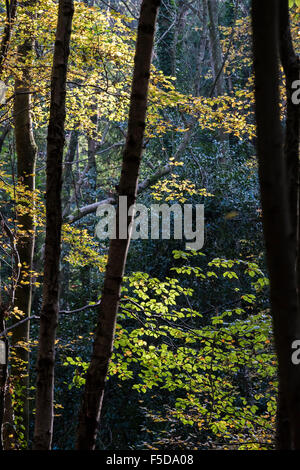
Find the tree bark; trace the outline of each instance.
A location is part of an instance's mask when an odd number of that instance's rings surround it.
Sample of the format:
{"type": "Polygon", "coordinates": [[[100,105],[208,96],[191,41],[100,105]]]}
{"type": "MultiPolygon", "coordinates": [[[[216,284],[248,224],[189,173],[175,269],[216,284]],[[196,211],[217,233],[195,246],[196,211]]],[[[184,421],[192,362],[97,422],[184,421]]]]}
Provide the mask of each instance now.
{"type": "Polygon", "coordinates": [[[225,83],[224,74],[222,69],[223,57],[218,27],[219,23],[218,16],[218,0],[207,0],[207,8],[209,19],[209,28],[210,50],[212,68],[213,76],[213,80],[216,81],[215,88],[215,95],[218,96],[223,95],[225,91],[225,83]]]}
{"type": "MultiPolygon", "coordinates": [[[[2,364],[1,362],[0,367],[0,451],[4,450],[3,439],[3,430],[2,426],[4,421],[4,411],[5,395],[5,391],[7,375],[7,364],[2,364]]],[[[1,301],[0,303],[0,327],[2,332],[5,328],[5,319],[4,321],[5,314],[5,310],[3,305],[1,301]]],[[[5,337],[5,344],[4,342],[2,338],[1,339],[2,343],[1,344],[3,348],[3,342],[5,346],[6,351],[7,349],[6,343],[7,341],[5,337]]]]}
{"type": "MultiPolygon", "coordinates": [[[[291,35],[288,0],[280,0],[279,4],[280,50],[280,56],[286,80],[286,97],[287,101],[286,110],[286,122],[285,137],[284,154],[287,171],[287,180],[289,207],[294,251],[295,269],[298,276],[297,289],[298,287],[298,304],[299,302],[299,261],[298,257],[299,241],[299,130],[300,118],[299,107],[292,102],[292,83],[299,78],[299,59],[295,53],[291,35]]],[[[277,439],[278,447],[285,449],[289,447],[289,440],[291,436],[290,422],[287,418],[287,407],[288,397],[284,396],[283,390],[281,390],[278,405],[277,419],[279,424],[277,432],[277,439]]]]}
{"type": "Polygon", "coordinates": [[[17,7],[17,0],[6,0],[6,23],[4,29],[0,47],[0,78],[2,78],[3,70],[8,51],[11,37],[13,23],[16,15],[17,7]]]}
{"type": "MultiPolygon", "coordinates": [[[[85,193],[87,193],[87,204],[91,203],[95,201],[95,197],[97,185],[97,166],[96,161],[97,141],[90,135],[87,140],[88,140],[88,154],[87,177],[87,181],[85,193]]],[[[97,130],[98,124],[97,107],[93,105],[93,110],[95,114],[91,117],[91,121],[95,124],[97,130]]]]}
{"type": "Polygon", "coordinates": [[[79,133],[78,129],[71,132],[68,150],[66,153],[63,172],[63,186],[62,197],[63,217],[68,214],[71,206],[71,197],[72,187],[74,186],[73,177],[73,165],[78,145],[79,133]]]}
{"type": "Polygon", "coordinates": [[[202,26],[202,30],[200,34],[199,45],[199,49],[196,58],[195,88],[195,96],[200,96],[201,92],[201,87],[203,86],[201,78],[202,78],[202,72],[204,59],[207,46],[208,42],[207,26],[208,20],[208,16],[207,5],[203,2],[198,2],[198,15],[200,23],[202,26]]]}
{"type": "MultiPolygon", "coordinates": [[[[98,313],[98,322],[96,330],[91,362],[87,372],[85,389],[80,412],[76,449],[92,450],[95,448],[106,379],[111,355],[112,354],[116,319],[119,305],[121,285],[123,277],[130,240],[130,233],[126,239],[119,238],[119,233],[117,238],[110,241],[108,259],[101,301],[98,313]]],[[[143,145],[151,62],[157,14],[160,0],[143,0],[140,14],[136,47],[135,60],[129,115],[128,130],[123,159],[119,190],[119,196],[127,196],[128,207],[136,202],[139,171],[143,145]]],[[[128,228],[133,218],[126,215],[128,228]]],[[[117,209],[117,227],[119,218],[117,209]]]]}
{"type": "Polygon", "coordinates": [[[277,431],[277,436],[283,436],[284,432],[289,428],[289,435],[284,444],[277,438],[277,448],[300,449],[300,365],[293,365],[291,358],[293,341],[300,338],[300,321],[295,268],[295,244],[289,207],[289,195],[282,127],[280,118],[279,97],[279,12],[280,0],[252,0],[252,7],[253,49],[255,78],[255,93],[257,132],[257,150],[259,165],[259,173],[265,244],[270,283],[271,306],[275,344],[278,360],[279,396],[277,431]]]}
{"type": "Polygon", "coordinates": [[[174,46],[174,36],[176,16],[176,10],[174,0],[163,0],[159,13],[158,18],[158,30],[161,38],[162,38],[157,46],[158,59],[159,63],[161,69],[165,75],[175,75],[176,71],[176,51],[173,46],[174,46]]]}
{"type": "MultiPolygon", "coordinates": [[[[213,83],[211,95],[214,96],[220,96],[224,95],[226,88],[224,73],[224,69],[223,56],[219,31],[219,0],[207,0],[207,8],[209,23],[209,38],[211,62],[212,67],[213,83]]],[[[225,161],[230,149],[228,136],[222,129],[218,132],[221,145],[222,158],[221,162],[225,161]]]]}
{"type": "Polygon", "coordinates": [[[279,6],[280,10],[280,56],[286,80],[286,97],[287,101],[286,110],[286,119],[285,148],[284,148],[287,171],[289,198],[290,213],[295,250],[295,268],[298,273],[298,297],[299,295],[299,266],[297,266],[299,244],[299,144],[300,118],[299,105],[293,103],[292,98],[293,89],[291,84],[300,78],[300,61],[294,50],[290,27],[289,7],[288,0],[280,0],[279,6]]]}
{"type": "MultiPolygon", "coordinates": [[[[37,147],[34,139],[30,107],[31,103],[30,86],[30,66],[27,61],[33,50],[33,38],[27,38],[18,48],[18,55],[22,72],[22,77],[15,80],[14,117],[14,129],[16,148],[18,181],[28,192],[28,202],[21,202],[22,210],[17,212],[17,224],[18,228],[17,249],[21,263],[20,272],[20,280],[15,292],[15,306],[24,313],[26,317],[30,317],[32,298],[32,280],[33,258],[35,237],[34,210],[35,171],[37,152],[37,147]]],[[[11,369],[11,381],[13,388],[18,391],[18,400],[22,411],[15,410],[15,415],[21,419],[24,427],[24,440],[28,442],[29,422],[29,405],[28,400],[29,378],[29,354],[28,347],[30,322],[28,321],[13,329],[12,344],[15,353],[11,369]]],[[[22,7],[26,8],[35,4],[35,0],[22,7]]],[[[15,318],[14,323],[19,322],[15,318]]]]}
{"type": "Polygon", "coordinates": [[[0,153],[1,155],[2,148],[6,138],[9,134],[11,127],[8,123],[3,129],[0,138],[0,153]]]}
{"type": "Polygon", "coordinates": [[[36,413],[34,436],[34,450],[49,450],[51,446],[53,430],[54,367],[55,361],[55,339],[58,320],[59,302],[59,268],[61,245],[62,210],[61,205],[62,171],[62,166],[64,139],[66,80],[73,12],[74,13],[73,0],[59,0],[58,16],[51,82],[51,96],[47,143],[47,163],[46,202],[46,228],[43,295],[43,299],[40,323],[39,344],[37,367],[36,413]]]}
{"type": "Polygon", "coordinates": [[[7,224],[4,218],[0,211],[0,216],[1,228],[7,239],[13,254],[13,261],[11,273],[11,279],[13,279],[11,288],[7,293],[6,302],[2,296],[1,288],[0,291],[0,321],[2,330],[0,335],[4,338],[6,353],[6,363],[2,369],[1,384],[1,398],[0,421],[1,438],[2,450],[16,450],[20,448],[18,437],[16,431],[15,422],[12,404],[12,399],[10,391],[10,381],[8,373],[8,368],[7,359],[10,355],[9,350],[9,340],[7,336],[7,330],[5,327],[5,319],[12,310],[14,306],[15,298],[15,291],[19,276],[20,269],[19,266],[20,260],[18,252],[16,248],[16,237],[7,224]]]}

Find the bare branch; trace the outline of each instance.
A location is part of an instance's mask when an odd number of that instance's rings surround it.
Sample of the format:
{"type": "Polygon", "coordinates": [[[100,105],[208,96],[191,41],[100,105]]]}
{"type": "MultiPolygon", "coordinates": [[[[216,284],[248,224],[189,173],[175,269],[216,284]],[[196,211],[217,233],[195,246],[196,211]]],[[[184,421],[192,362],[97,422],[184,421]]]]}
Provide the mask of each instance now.
{"type": "Polygon", "coordinates": [[[73,310],[63,310],[59,311],[59,314],[66,315],[80,312],[86,310],[91,309],[89,308],[94,308],[100,305],[101,300],[100,299],[97,303],[85,305],[86,306],[73,310]]]}
{"type": "Polygon", "coordinates": [[[13,325],[9,327],[8,327],[0,333],[0,337],[6,336],[8,332],[21,325],[22,324],[34,319],[38,319],[41,317],[37,316],[29,316],[31,317],[26,317],[26,318],[21,320],[13,325]]]}

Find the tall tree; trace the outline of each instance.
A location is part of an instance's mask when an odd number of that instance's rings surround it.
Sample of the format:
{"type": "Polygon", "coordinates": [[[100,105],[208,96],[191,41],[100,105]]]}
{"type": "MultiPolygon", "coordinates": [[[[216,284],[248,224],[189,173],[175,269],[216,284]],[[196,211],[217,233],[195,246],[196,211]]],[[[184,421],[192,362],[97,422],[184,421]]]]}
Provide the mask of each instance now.
{"type": "Polygon", "coordinates": [[[300,322],[295,265],[295,239],[293,235],[292,220],[289,201],[289,189],[286,160],[284,156],[284,144],[279,104],[279,14],[280,0],[252,0],[252,7],[253,49],[255,78],[255,93],[257,132],[257,148],[265,245],[270,281],[270,292],[275,344],[278,360],[279,394],[279,418],[277,422],[277,448],[300,449],[300,365],[293,364],[291,357],[293,341],[300,338],[300,322]],[[287,431],[287,437],[281,440],[287,431]]]}
{"type": "MultiPolygon", "coordinates": [[[[208,31],[209,29],[209,45],[213,79],[213,85],[210,94],[216,96],[220,96],[224,95],[226,88],[224,73],[224,63],[221,43],[219,29],[219,0],[206,0],[206,6],[208,14],[209,24],[208,31]]],[[[219,138],[221,142],[221,150],[224,157],[228,154],[229,148],[229,143],[228,136],[221,129],[219,132],[219,138]]]]}
{"type": "MultiPolygon", "coordinates": [[[[33,37],[29,27],[25,38],[18,48],[18,62],[20,73],[15,81],[14,114],[14,128],[17,158],[17,165],[18,181],[27,191],[26,201],[22,198],[18,205],[17,218],[18,233],[17,242],[17,249],[21,265],[19,282],[15,294],[15,306],[30,318],[32,295],[32,277],[34,245],[35,239],[34,212],[35,168],[36,164],[37,150],[33,132],[31,114],[31,95],[30,91],[31,81],[30,64],[32,60],[33,48],[33,37]]],[[[18,389],[18,396],[22,404],[20,416],[24,428],[25,440],[28,440],[29,417],[28,394],[29,383],[28,376],[29,353],[28,348],[30,322],[26,321],[13,329],[12,345],[15,346],[11,372],[11,377],[14,387],[18,389]]],[[[28,19],[28,26],[33,21],[31,9],[35,6],[35,0],[30,0],[21,5],[28,19]]],[[[18,319],[14,319],[15,323],[18,323],[18,319]]]]}
{"type": "Polygon", "coordinates": [[[158,17],[158,29],[160,37],[160,40],[157,46],[157,50],[159,63],[161,69],[165,75],[174,75],[176,66],[175,62],[176,60],[176,54],[173,47],[174,39],[174,34],[176,18],[176,8],[174,0],[162,0],[161,6],[158,17]]]}
{"type": "Polygon", "coordinates": [[[225,81],[222,64],[223,58],[219,32],[219,0],[207,0],[207,8],[209,20],[209,36],[210,52],[212,68],[213,78],[215,82],[215,92],[216,96],[223,95],[225,91],[225,81]]]}
{"type": "Polygon", "coordinates": [[[279,9],[280,7],[280,13],[279,17],[280,21],[280,33],[279,37],[280,43],[280,58],[284,71],[286,82],[286,97],[287,101],[286,110],[286,118],[285,141],[284,154],[287,171],[290,213],[295,252],[295,268],[298,273],[298,296],[299,294],[299,284],[300,280],[299,265],[297,267],[299,244],[299,144],[300,118],[299,105],[293,102],[292,98],[293,88],[293,83],[300,79],[300,59],[295,52],[292,38],[290,24],[289,5],[288,0],[280,0],[279,9]]]}
{"type": "Polygon", "coordinates": [[[0,46],[0,78],[2,77],[2,73],[8,51],[11,38],[12,29],[16,14],[17,8],[17,0],[6,0],[6,22],[4,28],[0,46]]]}
{"type": "MultiPolygon", "coordinates": [[[[89,135],[87,145],[88,156],[87,173],[87,187],[88,199],[88,203],[92,203],[95,199],[95,194],[97,183],[97,166],[96,161],[97,141],[91,136],[89,135]]],[[[97,107],[93,105],[93,110],[95,114],[91,117],[91,121],[95,124],[97,130],[98,122],[97,107]]]]}
{"type": "Polygon", "coordinates": [[[74,9],[73,0],[59,0],[58,17],[51,81],[51,93],[50,112],[47,141],[46,226],[44,269],[43,300],[40,323],[39,344],[37,367],[36,413],[34,436],[34,450],[47,450],[51,447],[53,428],[54,366],[55,362],[55,341],[59,307],[59,269],[61,246],[62,211],[61,204],[62,172],[63,151],[65,137],[64,128],[66,111],[65,110],[66,86],[67,69],[70,46],[71,29],[74,9]]]}
{"type": "MultiPolygon", "coordinates": [[[[280,0],[279,5],[279,33],[280,55],[281,62],[284,70],[286,86],[286,97],[287,101],[286,110],[286,119],[284,149],[284,156],[287,174],[288,199],[291,224],[291,232],[293,240],[295,268],[297,277],[298,299],[299,304],[299,260],[298,256],[299,246],[299,141],[300,119],[299,106],[293,102],[292,97],[293,90],[292,85],[299,77],[300,68],[299,59],[294,50],[290,26],[289,5],[287,0],[280,0]]],[[[283,392],[281,392],[281,398],[278,408],[278,422],[281,424],[278,427],[277,438],[280,448],[288,448],[291,437],[291,430],[287,412],[287,405],[288,397],[283,397],[283,392]]]]}
{"type": "MultiPolygon", "coordinates": [[[[4,420],[5,393],[6,382],[7,376],[7,365],[3,359],[3,350],[7,351],[7,338],[4,342],[2,338],[1,339],[0,347],[1,349],[0,374],[0,451],[4,450],[3,439],[3,430],[2,428],[4,420]]],[[[0,298],[0,327],[2,332],[5,328],[5,307],[3,304],[1,297],[0,298]]]]}
{"type": "MultiPolygon", "coordinates": [[[[98,321],[95,336],[91,361],[86,377],[86,383],[80,412],[78,433],[76,449],[94,449],[96,444],[97,431],[99,423],[105,384],[109,363],[113,348],[116,320],[119,304],[121,287],[130,241],[130,232],[124,240],[119,233],[116,238],[110,241],[108,259],[101,301],[98,313],[98,321]]],[[[143,0],[140,13],[134,63],[134,69],[130,103],[128,130],[124,152],[118,193],[119,197],[126,196],[128,207],[135,203],[137,195],[138,178],[142,152],[144,135],[151,62],[153,49],[156,20],[160,0],[143,0]]],[[[133,217],[126,214],[128,229],[133,217]]],[[[119,210],[117,210],[116,226],[119,227],[119,210]]]]}

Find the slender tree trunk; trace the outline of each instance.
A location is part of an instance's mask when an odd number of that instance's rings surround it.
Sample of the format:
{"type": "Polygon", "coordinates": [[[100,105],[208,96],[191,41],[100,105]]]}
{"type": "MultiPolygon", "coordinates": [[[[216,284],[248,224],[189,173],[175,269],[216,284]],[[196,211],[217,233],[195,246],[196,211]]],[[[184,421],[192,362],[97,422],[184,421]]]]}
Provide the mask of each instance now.
{"type": "MultiPolygon", "coordinates": [[[[224,95],[226,88],[224,73],[223,55],[222,50],[219,31],[219,0],[207,0],[207,8],[209,23],[209,38],[211,62],[213,78],[213,96],[220,96],[224,95]]],[[[219,132],[219,137],[221,144],[221,151],[223,156],[222,160],[225,160],[230,149],[229,146],[229,139],[227,134],[221,129],[219,132]]]]}
{"type": "MultiPolygon", "coordinates": [[[[290,26],[289,9],[288,0],[280,0],[280,16],[280,55],[286,80],[287,115],[286,118],[285,149],[284,147],[287,172],[289,197],[290,213],[294,241],[295,251],[295,268],[298,272],[297,259],[298,261],[299,235],[299,143],[300,121],[300,114],[299,105],[293,103],[292,98],[293,89],[292,85],[294,81],[299,80],[300,76],[300,61],[294,50],[291,34],[290,26]]],[[[298,283],[298,291],[299,289],[299,281],[298,283]]]]}
{"type": "Polygon", "coordinates": [[[64,169],[63,170],[63,188],[62,197],[63,217],[69,214],[71,203],[71,193],[74,186],[72,175],[73,175],[73,166],[78,144],[79,132],[78,130],[74,130],[71,132],[68,150],[66,153],[64,169]]]}
{"type": "MultiPolygon", "coordinates": [[[[1,372],[1,398],[0,421],[1,443],[3,450],[16,450],[20,448],[18,436],[17,436],[13,409],[11,393],[10,394],[11,384],[8,372],[8,359],[10,355],[9,350],[9,345],[8,336],[4,334],[4,336],[0,340],[5,342],[6,360],[1,372]]],[[[9,312],[14,308],[16,283],[19,276],[19,263],[20,261],[18,252],[16,248],[16,238],[6,223],[5,219],[0,212],[0,221],[2,230],[7,238],[13,254],[13,261],[11,273],[11,277],[14,281],[8,294],[8,303],[2,298],[1,285],[0,286],[0,328],[3,333],[5,330],[5,320],[9,312]]]]}
{"type": "MultiPolygon", "coordinates": [[[[72,188],[74,188],[73,175],[73,165],[77,149],[78,143],[79,131],[74,129],[71,133],[67,152],[66,152],[64,169],[63,170],[63,184],[62,197],[63,219],[70,212],[71,202],[71,196],[72,188]]],[[[68,309],[69,305],[69,293],[70,271],[70,264],[65,262],[62,266],[61,275],[61,289],[60,293],[61,301],[61,307],[64,309],[68,309]]],[[[69,253],[69,247],[65,245],[64,250],[65,248],[64,257],[69,253]]]]}
{"type": "Polygon", "coordinates": [[[223,95],[225,91],[225,83],[224,74],[222,69],[223,57],[218,27],[219,23],[218,16],[218,0],[207,0],[207,6],[209,21],[209,28],[210,50],[213,78],[214,82],[216,79],[215,92],[215,96],[223,95]]]}
{"type": "Polygon", "coordinates": [[[61,199],[62,177],[62,164],[64,139],[66,80],[73,12],[74,13],[73,0],[59,0],[58,19],[54,52],[51,82],[51,92],[50,113],[47,142],[47,169],[46,198],[46,231],[44,269],[43,300],[40,323],[39,346],[37,366],[36,419],[35,418],[34,450],[48,450],[51,446],[53,430],[54,367],[55,361],[55,339],[58,320],[59,300],[59,267],[61,247],[61,234],[62,216],[61,199]]]}
{"type": "MultiPolygon", "coordinates": [[[[4,420],[4,410],[5,396],[5,392],[7,373],[7,364],[3,364],[1,361],[0,366],[0,451],[3,450],[3,431],[2,427],[4,420]]],[[[1,301],[0,304],[0,325],[1,331],[4,331],[5,327],[5,319],[4,321],[5,314],[5,310],[3,305],[1,301]]],[[[1,343],[2,349],[5,344],[5,350],[6,348],[6,342],[3,341],[3,338],[1,338],[1,343]]]]}
{"type": "MultiPolygon", "coordinates": [[[[88,152],[87,183],[87,204],[95,202],[95,195],[97,184],[97,167],[96,160],[97,142],[94,138],[89,136],[88,139],[88,152]]],[[[96,106],[93,106],[95,114],[91,117],[92,122],[98,127],[98,121],[97,110],[96,106]]]]}
{"type": "MultiPolygon", "coordinates": [[[[286,80],[286,96],[287,100],[285,141],[284,150],[285,163],[287,171],[287,181],[289,206],[294,253],[296,275],[299,274],[298,265],[299,261],[298,257],[299,233],[299,129],[300,119],[299,106],[292,102],[292,83],[299,78],[299,59],[295,53],[291,35],[288,0],[279,0],[279,6],[280,34],[279,38],[280,42],[280,54],[281,62],[283,66],[286,80]]],[[[288,397],[284,395],[284,391],[280,389],[280,395],[278,403],[277,422],[278,420],[277,439],[278,447],[284,449],[289,447],[291,438],[291,429],[287,411],[288,397]]],[[[297,285],[298,291],[298,304],[299,302],[299,276],[297,285]]]]}
{"type": "Polygon", "coordinates": [[[3,127],[2,133],[0,137],[0,153],[1,155],[2,148],[6,138],[9,134],[11,127],[8,123],[4,128],[3,127]]]}
{"type": "Polygon", "coordinates": [[[157,51],[159,63],[161,69],[165,75],[174,75],[176,71],[176,52],[173,47],[174,43],[174,34],[175,28],[176,10],[174,0],[164,0],[161,6],[158,17],[158,29],[160,38],[162,38],[157,46],[157,51]]]}
{"type": "MultiPolygon", "coordinates": [[[[116,318],[118,311],[121,287],[130,240],[130,233],[125,240],[118,237],[110,242],[108,259],[100,307],[98,313],[98,319],[91,361],[86,378],[86,382],[79,419],[79,424],[76,448],[90,450],[95,448],[98,427],[99,423],[105,384],[109,363],[113,348],[116,318]]],[[[160,2],[159,0],[143,0],[140,14],[136,47],[135,60],[130,106],[127,138],[124,153],[119,189],[119,196],[127,196],[128,207],[135,203],[136,199],[139,170],[142,152],[147,105],[147,101],[151,62],[157,13],[160,2]]],[[[127,216],[127,228],[133,219],[127,216]]],[[[118,228],[119,214],[118,209],[116,222],[118,228]]]]}
{"type": "Polygon", "coordinates": [[[207,26],[208,20],[208,15],[206,3],[201,1],[202,2],[198,2],[198,15],[200,23],[202,26],[202,30],[200,34],[199,45],[199,49],[196,58],[195,88],[195,96],[200,96],[201,92],[201,86],[203,86],[201,78],[202,74],[203,63],[204,61],[206,49],[208,42],[207,26]]]}
{"type": "MultiPolygon", "coordinates": [[[[174,2],[174,0],[163,0],[160,7],[157,20],[157,28],[159,39],[159,41],[156,47],[159,66],[163,73],[168,76],[176,75],[176,54],[175,35],[176,27],[175,23],[177,14],[174,2]]],[[[171,135],[168,133],[162,136],[163,147],[166,151],[168,155],[172,156],[172,140],[171,135]]]]}
{"type": "Polygon", "coordinates": [[[17,5],[17,0],[6,0],[6,23],[4,29],[0,47],[0,78],[2,78],[2,74],[9,47],[11,36],[13,23],[16,15],[17,5]]]}
{"type": "Polygon", "coordinates": [[[270,290],[274,337],[278,361],[279,391],[279,399],[277,429],[277,435],[282,436],[287,429],[290,436],[282,443],[278,438],[277,443],[278,448],[300,449],[300,365],[294,365],[291,360],[293,340],[300,340],[300,319],[297,292],[295,264],[295,244],[289,207],[289,191],[287,181],[286,161],[284,157],[284,151],[282,127],[280,119],[279,98],[279,0],[252,0],[252,16],[256,111],[257,131],[257,147],[262,208],[263,212],[263,222],[267,261],[270,280],[270,290]]]}
{"type": "MultiPolygon", "coordinates": [[[[22,210],[18,212],[17,219],[18,232],[17,249],[22,266],[20,270],[20,280],[15,293],[15,306],[29,318],[31,312],[32,294],[32,277],[30,273],[33,268],[33,258],[35,237],[34,214],[35,167],[36,163],[37,151],[33,133],[30,107],[31,103],[30,86],[30,66],[28,62],[33,50],[33,38],[28,38],[18,47],[18,55],[22,72],[22,77],[15,80],[14,117],[14,129],[16,146],[18,182],[28,191],[28,202],[21,202],[22,210]]],[[[13,329],[12,344],[14,348],[14,357],[12,362],[11,375],[12,385],[18,393],[18,400],[21,411],[15,410],[16,417],[21,419],[21,423],[24,427],[24,441],[28,441],[29,421],[29,404],[28,400],[29,378],[29,354],[28,347],[30,322],[28,321],[13,329]]],[[[35,0],[22,7],[26,8],[35,4],[35,0]]]]}

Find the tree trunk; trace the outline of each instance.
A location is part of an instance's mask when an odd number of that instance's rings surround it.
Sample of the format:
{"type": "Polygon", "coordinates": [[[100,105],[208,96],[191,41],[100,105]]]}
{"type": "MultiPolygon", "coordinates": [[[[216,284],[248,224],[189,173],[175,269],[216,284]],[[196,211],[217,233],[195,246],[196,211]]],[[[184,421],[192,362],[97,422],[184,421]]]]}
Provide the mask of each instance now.
{"type": "MultiPolygon", "coordinates": [[[[299,58],[295,53],[292,40],[290,27],[289,8],[288,0],[280,0],[279,6],[280,10],[280,56],[286,80],[286,90],[287,106],[285,142],[285,156],[287,171],[289,198],[290,213],[293,235],[295,251],[295,268],[298,272],[297,262],[298,258],[299,233],[298,231],[299,219],[299,142],[300,118],[299,105],[293,103],[292,98],[293,89],[291,84],[300,78],[300,62],[299,58]]],[[[298,279],[298,291],[299,289],[299,277],[298,279]]]]}
{"type": "MultiPolygon", "coordinates": [[[[209,23],[209,39],[211,62],[212,67],[213,83],[211,95],[216,96],[220,96],[224,95],[226,88],[224,73],[223,55],[222,50],[219,31],[219,0],[207,0],[207,8],[209,23]]],[[[229,152],[229,139],[227,134],[222,129],[218,132],[220,141],[222,157],[221,162],[225,162],[226,157],[229,152]]]]}
{"type": "MultiPolygon", "coordinates": [[[[294,365],[291,359],[293,342],[300,339],[300,319],[297,292],[295,264],[295,244],[289,207],[289,191],[287,182],[286,161],[284,157],[283,133],[280,119],[279,98],[279,0],[252,0],[253,51],[254,58],[257,135],[257,150],[259,165],[259,173],[265,244],[270,283],[270,291],[274,338],[278,361],[279,393],[279,402],[277,428],[277,436],[282,436],[288,428],[290,438],[285,439],[284,448],[300,449],[300,365],[294,365]]],[[[283,448],[283,443],[277,440],[277,448],[283,448]]]]}
{"type": "Polygon", "coordinates": [[[59,300],[59,269],[61,246],[61,234],[62,216],[61,199],[62,177],[62,167],[64,140],[66,81],[68,60],[73,12],[74,13],[73,0],[59,0],[58,16],[51,82],[51,92],[50,113],[47,142],[47,164],[46,203],[46,231],[44,269],[43,299],[40,324],[39,345],[37,369],[36,415],[34,437],[34,450],[48,450],[51,446],[53,430],[54,367],[55,359],[55,339],[58,320],[59,300]]]}
{"type": "MultiPolygon", "coordinates": [[[[3,427],[2,427],[4,420],[4,411],[5,395],[5,391],[7,375],[7,364],[3,364],[1,360],[0,365],[0,451],[4,450],[3,441],[3,427]]],[[[5,310],[3,305],[1,301],[0,306],[0,328],[3,332],[5,328],[5,319],[4,321],[5,314],[5,310]]],[[[4,342],[2,337],[1,340],[1,346],[5,345],[5,350],[7,350],[6,339],[4,342]]]]}
{"type": "MultiPolygon", "coordinates": [[[[279,4],[280,34],[280,54],[281,62],[283,66],[286,80],[286,96],[287,100],[285,141],[284,152],[285,161],[287,172],[287,181],[289,206],[294,253],[296,275],[299,274],[298,266],[299,222],[299,133],[300,115],[298,106],[292,102],[292,83],[299,78],[299,60],[294,51],[291,34],[290,27],[289,11],[288,0],[280,0],[279,4]]],[[[284,449],[289,447],[289,439],[291,439],[291,432],[290,423],[287,417],[287,409],[288,397],[284,396],[284,391],[281,389],[278,404],[277,420],[278,422],[277,439],[278,447],[284,449]]],[[[298,304],[299,302],[299,276],[297,285],[298,291],[298,304]]]]}
{"type": "Polygon", "coordinates": [[[207,0],[207,6],[209,21],[209,28],[210,50],[212,68],[213,76],[213,80],[216,81],[215,86],[215,95],[218,96],[223,95],[225,91],[225,83],[224,74],[222,69],[223,57],[218,27],[219,23],[218,16],[218,0],[207,0]]]}
{"type": "MultiPolygon", "coordinates": [[[[85,193],[87,193],[87,204],[95,202],[96,195],[97,181],[97,167],[96,160],[97,142],[92,136],[88,136],[88,157],[87,176],[87,180],[86,189],[85,193]]],[[[95,114],[91,118],[92,122],[96,125],[96,130],[98,126],[97,106],[93,106],[93,110],[95,114]]]]}
{"type": "Polygon", "coordinates": [[[157,46],[157,51],[159,64],[160,68],[165,75],[175,75],[176,71],[176,50],[174,50],[174,35],[175,27],[176,11],[175,7],[174,0],[163,0],[159,13],[157,23],[158,21],[158,29],[161,40],[157,46]]]}
{"type": "MultiPolygon", "coordinates": [[[[32,38],[28,38],[18,47],[18,55],[22,72],[22,77],[15,80],[14,117],[14,129],[16,146],[18,182],[28,191],[28,202],[21,202],[22,210],[17,212],[17,224],[18,228],[17,249],[22,266],[20,270],[20,280],[15,292],[15,306],[29,318],[31,312],[32,290],[32,277],[29,272],[33,270],[33,258],[35,237],[34,214],[35,167],[36,163],[37,151],[33,133],[30,108],[31,104],[30,85],[30,67],[27,60],[33,49],[33,42],[32,38]]],[[[12,342],[14,349],[14,354],[11,371],[11,382],[14,388],[18,393],[18,404],[22,411],[15,410],[16,417],[21,419],[21,423],[24,427],[24,440],[28,442],[29,420],[29,405],[28,400],[29,378],[29,354],[28,347],[30,322],[28,321],[13,329],[12,342]]],[[[33,0],[24,8],[35,5],[35,0],[33,0]]],[[[20,320],[14,319],[15,324],[20,320]]]]}
{"type": "MultiPolygon", "coordinates": [[[[113,348],[116,318],[118,311],[121,287],[130,240],[130,233],[125,240],[118,237],[110,242],[108,259],[100,307],[98,313],[98,319],[91,361],[86,378],[86,382],[79,419],[79,424],[76,448],[80,449],[91,450],[95,448],[97,433],[100,417],[105,384],[109,363],[113,348]]],[[[119,189],[119,196],[127,196],[128,207],[136,202],[138,179],[143,143],[151,62],[157,13],[160,2],[159,0],[143,0],[140,14],[136,47],[135,60],[130,106],[127,138],[124,152],[119,189]]],[[[132,217],[127,217],[127,228],[132,221],[132,217]]],[[[117,210],[117,228],[119,219],[117,210]]]]}
{"type": "MultiPolygon", "coordinates": [[[[65,158],[65,162],[63,170],[63,182],[62,197],[63,219],[70,212],[71,202],[71,193],[74,186],[73,175],[73,165],[77,149],[78,144],[79,132],[78,130],[73,130],[70,136],[68,148],[65,158]]],[[[60,288],[61,306],[62,308],[67,310],[69,307],[69,292],[70,270],[70,264],[67,262],[63,263],[61,273],[61,284],[60,288]]],[[[64,257],[69,253],[69,247],[65,245],[64,250],[64,257]]]]}
{"type": "Polygon", "coordinates": [[[201,96],[201,88],[203,85],[201,78],[202,78],[202,72],[205,55],[206,50],[208,42],[208,28],[207,30],[208,16],[207,5],[203,2],[198,2],[198,15],[201,26],[202,24],[202,29],[200,34],[199,43],[199,48],[197,52],[196,61],[196,65],[195,70],[196,68],[195,79],[195,96],[201,96]]]}
{"type": "Polygon", "coordinates": [[[17,0],[6,0],[6,23],[4,27],[3,34],[0,47],[0,78],[2,78],[3,70],[10,42],[12,30],[13,23],[16,15],[17,5],[17,0]]]}
{"type": "Polygon", "coordinates": [[[6,138],[9,134],[11,127],[8,123],[7,125],[5,125],[2,131],[0,138],[0,153],[1,155],[2,148],[6,138]]]}
{"type": "Polygon", "coordinates": [[[63,189],[62,198],[63,216],[69,214],[70,207],[71,203],[71,193],[74,186],[73,177],[73,165],[75,157],[78,144],[79,132],[78,130],[74,130],[71,132],[68,150],[65,157],[65,163],[63,171],[63,189]]]}

